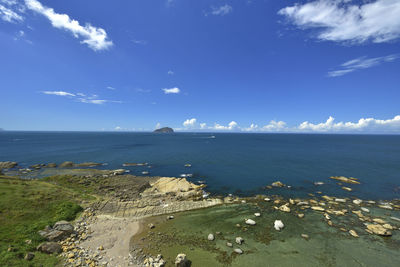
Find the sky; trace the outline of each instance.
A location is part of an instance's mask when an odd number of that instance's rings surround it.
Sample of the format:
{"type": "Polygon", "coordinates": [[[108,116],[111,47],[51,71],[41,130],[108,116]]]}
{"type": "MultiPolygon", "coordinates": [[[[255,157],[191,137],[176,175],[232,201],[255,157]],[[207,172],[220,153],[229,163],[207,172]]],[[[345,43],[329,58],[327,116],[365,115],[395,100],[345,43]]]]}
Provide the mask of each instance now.
{"type": "Polygon", "coordinates": [[[156,128],[168,126],[178,131],[359,133],[400,133],[400,0],[312,0],[308,1],[288,0],[116,0],[112,1],[98,0],[0,0],[0,128],[7,130],[106,131],[150,131],[156,128]]]}

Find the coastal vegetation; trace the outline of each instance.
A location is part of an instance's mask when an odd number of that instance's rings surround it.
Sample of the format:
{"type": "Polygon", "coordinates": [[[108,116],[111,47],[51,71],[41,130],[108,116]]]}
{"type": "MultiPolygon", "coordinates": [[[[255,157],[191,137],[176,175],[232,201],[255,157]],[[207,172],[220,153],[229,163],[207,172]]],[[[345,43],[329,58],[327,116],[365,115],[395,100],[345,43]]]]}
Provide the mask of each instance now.
{"type": "Polygon", "coordinates": [[[57,185],[43,181],[35,180],[22,180],[16,177],[0,176],[0,266],[55,266],[60,262],[60,258],[52,255],[36,252],[36,247],[45,239],[38,234],[38,231],[61,220],[74,220],[78,214],[82,211],[81,202],[89,199],[88,195],[82,194],[72,188],[57,185]],[[23,258],[28,254],[26,253],[34,253],[34,257],[30,262],[23,258]]]}

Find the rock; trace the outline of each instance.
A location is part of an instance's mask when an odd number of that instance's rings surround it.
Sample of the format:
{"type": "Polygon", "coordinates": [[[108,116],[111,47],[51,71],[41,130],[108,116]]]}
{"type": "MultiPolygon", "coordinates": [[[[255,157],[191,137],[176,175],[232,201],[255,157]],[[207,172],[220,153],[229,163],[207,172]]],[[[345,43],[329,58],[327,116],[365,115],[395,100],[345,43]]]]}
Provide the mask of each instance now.
{"type": "Polygon", "coordinates": [[[394,230],[393,226],[389,225],[391,224],[386,223],[382,225],[385,229],[392,230],[394,230]]]}
{"type": "Polygon", "coordinates": [[[361,210],[368,213],[371,211],[367,208],[363,207],[361,207],[361,210]]]}
{"type": "Polygon", "coordinates": [[[152,223],[150,223],[149,225],[148,223],[148,227],[151,229],[155,228],[155,225],[152,223]]]}
{"type": "Polygon", "coordinates": [[[377,206],[383,209],[391,210],[394,208],[388,204],[381,204],[383,205],[379,205],[377,206]]]}
{"type": "Polygon", "coordinates": [[[37,248],[37,250],[44,253],[51,254],[57,253],[57,254],[62,252],[62,250],[61,245],[56,242],[44,242],[46,243],[41,243],[37,248]]]}
{"type": "Polygon", "coordinates": [[[166,218],[169,220],[174,219],[174,217],[175,216],[171,215],[166,218]]]}
{"type": "Polygon", "coordinates": [[[256,225],[256,222],[254,220],[250,219],[246,219],[245,222],[246,224],[251,225],[256,225]]]}
{"type": "Polygon", "coordinates": [[[349,230],[350,235],[352,235],[354,237],[359,237],[359,236],[356,232],[355,230],[349,230]]]}
{"type": "Polygon", "coordinates": [[[190,267],[191,264],[189,260],[187,259],[185,254],[181,253],[182,254],[178,254],[175,260],[175,266],[178,267],[190,267]]]}
{"type": "Polygon", "coordinates": [[[333,198],[325,195],[321,197],[327,201],[332,201],[335,199],[333,198]]]}
{"type": "Polygon", "coordinates": [[[53,229],[49,230],[43,230],[38,232],[39,234],[40,235],[49,241],[59,241],[69,236],[69,233],[66,232],[53,229]]]}
{"type": "Polygon", "coordinates": [[[241,237],[236,237],[235,240],[236,243],[240,245],[244,242],[244,239],[241,237]]]}
{"type": "Polygon", "coordinates": [[[208,236],[208,240],[211,241],[213,241],[215,239],[214,235],[210,233],[208,236]]]}
{"type": "Polygon", "coordinates": [[[102,245],[98,247],[97,250],[102,251],[104,250],[104,247],[102,245]]]}
{"type": "Polygon", "coordinates": [[[253,214],[257,217],[260,217],[262,215],[259,213],[255,213],[253,214]]]}
{"type": "Polygon", "coordinates": [[[291,210],[288,205],[289,204],[286,204],[279,207],[280,212],[281,211],[286,212],[290,212],[291,210]]]}
{"type": "Polygon", "coordinates": [[[346,199],[336,198],[335,198],[334,202],[335,200],[335,202],[346,203],[346,199]]]}
{"type": "Polygon", "coordinates": [[[125,174],[126,170],[124,169],[117,169],[112,171],[113,173],[113,175],[121,175],[125,174]]]}
{"type": "Polygon", "coordinates": [[[174,131],[172,128],[168,127],[162,127],[164,128],[157,129],[152,132],[156,133],[173,133],[174,131]]]}
{"type": "Polygon", "coordinates": [[[48,168],[53,168],[57,167],[57,164],[55,163],[48,163],[48,164],[44,166],[48,168]]]}
{"type": "Polygon", "coordinates": [[[126,163],[122,164],[122,166],[146,166],[149,164],[147,163],[126,163]]]}
{"type": "Polygon", "coordinates": [[[352,188],[346,187],[342,187],[342,189],[350,192],[352,191],[352,188]]]}
{"type": "Polygon", "coordinates": [[[400,218],[394,217],[390,217],[391,219],[396,221],[400,222],[400,218]]]}
{"type": "Polygon", "coordinates": [[[274,228],[278,231],[279,231],[284,228],[284,225],[282,221],[280,220],[275,220],[274,224],[274,228]]]}
{"type": "Polygon", "coordinates": [[[284,187],[285,186],[282,182],[278,181],[274,182],[271,184],[273,187],[284,187]]]}
{"type": "Polygon", "coordinates": [[[299,218],[304,218],[305,215],[302,213],[301,213],[297,215],[299,218]]]}
{"type": "Polygon", "coordinates": [[[94,167],[103,165],[102,163],[90,162],[82,162],[84,163],[74,164],[75,167],[94,167]]]}
{"type": "Polygon", "coordinates": [[[363,202],[362,201],[361,199],[357,199],[353,200],[353,203],[357,205],[359,205],[363,202]]]}
{"type": "Polygon", "coordinates": [[[74,228],[73,225],[66,221],[59,221],[54,224],[53,229],[61,231],[68,232],[68,234],[70,234],[74,232],[74,228]]]}
{"type": "Polygon", "coordinates": [[[325,211],[325,209],[319,206],[312,206],[311,209],[317,211],[325,211]]]}
{"type": "Polygon", "coordinates": [[[330,214],[325,213],[324,216],[326,220],[330,220],[332,218],[328,215],[330,214]]]}
{"type": "Polygon", "coordinates": [[[325,183],[323,182],[318,181],[313,183],[315,184],[313,185],[318,185],[316,186],[321,185],[322,185],[325,183]]]}
{"type": "Polygon", "coordinates": [[[228,242],[225,244],[229,247],[233,247],[233,244],[229,242],[228,242]]]}
{"type": "Polygon", "coordinates": [[[301,237],[307,240],[309,239],[309,236],[306,234],[301,234],[301,237]]]}
{"type": "Polygon", "coordinates": [[[3,162],[0,162],[0,170],[3,169],[11,169],[17,166],[19,164],[16,162],[7,161],[3,162]]]}
{"type": "Polygon", "coordinates": [[[360,184],[360,182],[358,182],[356,178],[351,177],[349,178],[342,176],[333,176],[331,177],[330,178],[330,179],[334,179],[345,183],[356,184],[360,184]]]}
{"type": "Polygon", "coordinates": [[[238,254],[243,254],[243,251],[241,249],[237,248],[233,250],[235,251],[234,252],[238,254]]]}
{"type": "Polygon", "coordinates": [[[367,231],[374,234],[382,236],[391,236],[392,234],[392,233],[381,225],[379,224],[368,224],[367,227],[367,231]]]}
{"type": "Polygon", "coordinates": [[[29,252],[25,255],[24,259],[28,261],[31,261],[35,256],[35,254],[31,252],[29,252]]]}
{"type": "Polygon", "coordinates": [[[70,253],[66,256],[69,258],[74,258],[75,256],[75,254],[74,253],[70,253]]]}
{"type": "Polygon", "coordinates": [[[69,168],[74,166],[74,163],[70,161],[66,161],[62,163],[58,166],[61,168],[69,168]]]}
{"type": "Polygon", "coordinates": [[[264,201],[269,202],[270,200],[270,198],[264,198],[264,201]]]}
{"type": "Polygon", "coordinates": [[[381,224],[385,224],[387,222],[379,218],[374,218],[373,221],[374,222],[381,224]]]}

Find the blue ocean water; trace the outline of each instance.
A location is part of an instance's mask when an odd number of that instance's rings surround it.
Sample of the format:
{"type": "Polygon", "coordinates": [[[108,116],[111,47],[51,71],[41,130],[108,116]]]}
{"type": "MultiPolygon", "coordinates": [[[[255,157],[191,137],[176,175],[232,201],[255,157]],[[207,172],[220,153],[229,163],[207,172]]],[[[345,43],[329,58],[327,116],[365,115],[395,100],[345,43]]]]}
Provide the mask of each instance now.
{"type": "Polygon", "coordinates": [[[59,163],[64,161],[83,162],[90,161],[108,163],[103,168],[122,168],[123,162],[147,162],[153,167],[123,167],[131,170],[132,174],[140,175],[143,170],[149,171],[150,175],[165,176],[178,176],[183,173],[193,173],[192,181],[201,180],[207,181],[208,191],[215,193],[232,193],[244,195],[259,193],[271,194],[277,191],[266,191],[261,188],[277,180],[293,186],[291,190],[283,189],[279,193],[294,195],[317,191],[340,195],[355,195],[366,198],[381,199],[400,198],[400,136],[390,135],[336,135],[314,134],[253,134],[231,133],[179,133],[169,134],[109,132],[0,132],[0,161],[17,161],[22,167],[38,163],[54,162],[59,163]],[[354,192],[345,192],[327,177],[336,175],[351,176],[359,179],[362,185],[353,186],[354,192]],[[313,181],[323,181],[327,184],[317,187],[313,185],[313,181]],[[190,169],[183,166],[187,163],[193,164],[190,169]]]}

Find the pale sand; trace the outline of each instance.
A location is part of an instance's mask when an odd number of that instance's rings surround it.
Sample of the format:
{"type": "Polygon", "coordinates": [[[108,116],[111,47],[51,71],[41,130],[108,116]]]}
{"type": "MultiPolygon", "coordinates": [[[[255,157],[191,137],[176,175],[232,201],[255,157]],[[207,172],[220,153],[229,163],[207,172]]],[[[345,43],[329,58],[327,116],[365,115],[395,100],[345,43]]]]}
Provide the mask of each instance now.
{"type": "Polygon", "coordinates": [[[99,215],[95,221],[88,225],[89,229],[92,233],[89,234],[89,238],[80,244],[84,248],[94,253],[98,252],[103,257],[99,261],[100,265],[103,261],[107,261],[109,265],[107,266],[119,266],[133,266],[128,264],[130,260],[129,253],[129,245],[131,237],[139,231],[139,220],[132,218],[120,218],[104,215],[99,215]],[[101,246],[105,247],[103,251],[97,250],[101,246]]]}

